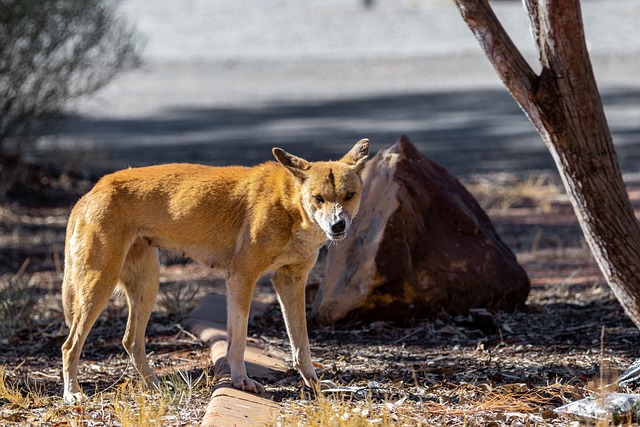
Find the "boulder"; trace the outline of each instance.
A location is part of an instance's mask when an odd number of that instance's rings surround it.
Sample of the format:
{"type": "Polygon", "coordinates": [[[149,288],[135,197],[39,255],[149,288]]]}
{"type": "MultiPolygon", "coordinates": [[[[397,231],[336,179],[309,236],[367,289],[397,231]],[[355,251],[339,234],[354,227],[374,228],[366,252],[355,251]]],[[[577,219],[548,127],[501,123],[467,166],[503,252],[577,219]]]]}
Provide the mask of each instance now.
{"type": "Polygon", "coordinates": [[[426,317],[442,310],[454,314],[465,314],[474,308],[513,310],[524,305],[530,286],[529,279],[511,251],[500,239],[486,214],[463,185],[443,168],[425,157],[403,136],[392,146],[378,152],[368,163],[363,172],[364,190],[359,213],[346,239],[328,247],[325,278],[313,303],[313,312],[322,323],[333,323],[348,319],[403,321],[415,317],[426,317]]]}

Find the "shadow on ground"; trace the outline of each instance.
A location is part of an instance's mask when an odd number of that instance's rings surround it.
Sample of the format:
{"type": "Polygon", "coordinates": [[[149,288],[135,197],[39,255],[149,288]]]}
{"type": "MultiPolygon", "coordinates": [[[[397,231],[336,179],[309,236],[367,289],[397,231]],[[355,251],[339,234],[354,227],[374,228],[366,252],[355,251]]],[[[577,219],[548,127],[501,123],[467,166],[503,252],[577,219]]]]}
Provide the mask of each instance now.
{"type": "MultiPolygon", "coordinates": [[[[495,89],[383,96],[322,102],[290,103],[276,103],[251,107],[170,110],[151,117],[124,119],[109,119],[74,116],[53,132],[59,136],[53,139],[58,154],[64,154],[67,149],[89,148],[92,154],[83,166],[100,173],[129,166],[174,162],[194,162],[218,165],[236,164],[251,165],[271,158],[270,147],[278,146],[313,160],[340,157],[357,139],[370,137],[375,151],[391,144],[402,134],[407,134],[424,154],[447,168],[456,175],[502,171],[521,173],[554,168],[551,156],[529,122],[506,91],[495,89]]],[[[640,90],[619,90],[607,91],[603,97],[623,170],[636,171],[640,158],[640,90]]]]}

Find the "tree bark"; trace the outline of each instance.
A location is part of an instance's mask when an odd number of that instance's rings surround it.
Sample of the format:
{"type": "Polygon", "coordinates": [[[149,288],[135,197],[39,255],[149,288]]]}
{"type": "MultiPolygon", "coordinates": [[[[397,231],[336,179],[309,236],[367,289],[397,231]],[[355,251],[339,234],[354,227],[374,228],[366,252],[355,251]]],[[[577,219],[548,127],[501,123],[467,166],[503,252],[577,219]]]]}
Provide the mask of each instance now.
{"type": "Polygon", "coordinates": [[[579,0],[523,0],[529,15],[532,32],[538,49],[541,68],[540,74],[535,73],[512,42],[493,12],[487,0],[455,0],[463,18],[476,37],[507,89],[525,113],[541,136],[555,161],[587,242],[607,282],[629,317],[640,329],[640,230],[624,184],[610,133],[593,73],[585,41],[579,0]]]}

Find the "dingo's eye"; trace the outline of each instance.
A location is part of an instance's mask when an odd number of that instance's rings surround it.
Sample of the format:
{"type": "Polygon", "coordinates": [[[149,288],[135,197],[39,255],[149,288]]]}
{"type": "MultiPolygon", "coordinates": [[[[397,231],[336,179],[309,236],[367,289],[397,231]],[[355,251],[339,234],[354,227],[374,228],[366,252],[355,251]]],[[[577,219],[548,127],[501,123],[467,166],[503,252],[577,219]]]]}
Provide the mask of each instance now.
{"type": "Polygon", "coordinates": [[[345,197],[344,200],[347,201],[351,200],[354,197],[355,193],[353,192],[348,193],[345,197]]]}
{"type": "Polygon", "coordinates": [[[319,195],[314,195],[313,198],[319,203],[324,203],[324,201],[325,201],[323,197],[319,195]]]}

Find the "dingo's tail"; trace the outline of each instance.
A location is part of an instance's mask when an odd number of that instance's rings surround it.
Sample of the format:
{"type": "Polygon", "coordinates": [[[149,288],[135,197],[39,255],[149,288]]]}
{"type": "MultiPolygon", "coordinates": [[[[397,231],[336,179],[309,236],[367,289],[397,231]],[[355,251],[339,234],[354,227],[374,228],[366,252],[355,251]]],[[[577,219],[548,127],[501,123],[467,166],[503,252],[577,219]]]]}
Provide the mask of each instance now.
{"type": "Polygon", "coordinates": [[[71,216],[67,228],[65,247],[64,268],[64,273],[62,285],[62,303],[65,320],[67,325],[71,326],[76,308],[76,291],[71,279],[72,275],[70,271],[72,263],[69,245],[70,245],[70,241],[74,228],[74,220],[71,216]]]}
{"type": "Polygon", "coordinates": [[[72,284],[65,278],[62,284],[62,303],[65,321],[68,326],[71,326],[74,315],[75,309],[75,291],[72,284]]]}

